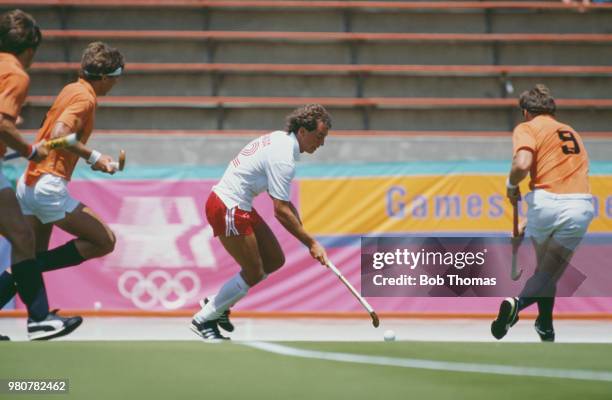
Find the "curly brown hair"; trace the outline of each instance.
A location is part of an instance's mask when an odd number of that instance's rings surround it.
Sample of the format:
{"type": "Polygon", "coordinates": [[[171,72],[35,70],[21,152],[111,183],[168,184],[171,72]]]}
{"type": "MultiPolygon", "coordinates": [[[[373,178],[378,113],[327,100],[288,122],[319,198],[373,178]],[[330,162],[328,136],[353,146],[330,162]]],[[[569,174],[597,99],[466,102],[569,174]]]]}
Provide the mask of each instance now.
{"type": "Polygon", "coordinates": [[[18,55],[30,48],[36,50],[42,40],[42,35],[40,29],[32,16],[18,9],[3,13],[0,17],[0,51],[13,54],[18,55]]]}
{"type": "Polygon", "coordinates": [[[316,130],[319,121],[323,122],[329,130],[332,125],[331,117],[327,110],[321,104],[309,104],[296,109],[286,117],[286,124],[285,131],[288,132],[297,133],[300,128],[303,127],[308,131],[312,131],[316,130]]]}
{"type": "Polygon", "coordinates": [[[124,60],[122,54],[115,48],[109,46],[102,42],[91,42],[84,51],[82,56],[81,65],[80,76],[85,79],[90,81],[99,80],[105,75],[114,71],[120,67],[124,68],[124,60]]]}
{"type": "Polygon", "coordinates": [[[519,101],[519,105],[521,109],[526,111],[533,116],[545,114],[550,115],[554,115],[556,110],[556,104],[549,88],[542,84],[536,84],[531,90],[525,91],[520,95],[519,101]]]}

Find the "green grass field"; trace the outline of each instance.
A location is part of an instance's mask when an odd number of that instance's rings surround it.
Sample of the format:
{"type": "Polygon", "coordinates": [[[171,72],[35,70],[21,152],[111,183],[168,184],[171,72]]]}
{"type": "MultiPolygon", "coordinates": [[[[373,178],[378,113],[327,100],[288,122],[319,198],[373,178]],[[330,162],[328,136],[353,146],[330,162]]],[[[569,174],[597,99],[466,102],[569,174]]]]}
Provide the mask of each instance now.
{"type": "MultiPolygon", "coordinates": [[[[200,342],[58,342],[22,342],[0,343],[0,378],[69,378],[71,392],[67,395],[0,395],[0,398],[31,399],[211,399],[452,399],[488,400],[495,399],[612,399],[612,382],[439,371],[300,358],[274,354],[235,343],[211,344],[200,342]]],[[[603,344],[440,343],[426,342],[287,342],[282,344],[300,349],[402,358],[450,361],[530,367],[612,372],[612,345],[603,344]]]]}

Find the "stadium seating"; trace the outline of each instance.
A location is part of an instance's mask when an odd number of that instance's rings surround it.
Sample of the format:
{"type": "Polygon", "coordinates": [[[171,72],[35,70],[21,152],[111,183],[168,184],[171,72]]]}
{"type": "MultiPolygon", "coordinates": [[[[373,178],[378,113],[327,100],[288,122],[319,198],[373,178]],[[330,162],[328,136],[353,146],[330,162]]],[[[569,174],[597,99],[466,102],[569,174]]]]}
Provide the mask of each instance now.
{"type": "Polygon", "coordinates": [[[415,132],[437,135],[444,131],[450,138],[476,134],[510,131],[520,118],[515,106],[517,94],[539,81],[548,84],[559,99],[560,118],[570,121],[578,129],[602,138],[612,137],[612,69],[608,60],[612,59],[612,4],[568,5],[558,1],[327,1],[129,0],[125,1],[23,0],[18,2],[0,1],[2,9],[18,6],[32,13],[43,27],[45,40],[32,69],[32,86],[29,106],[24,109],[25,128],[36,129],[57,90],[74,78],[82,48],[92,40],[104,40],[121,49],[128,63],[125,76],[109,97],[100,101],[96,127],[104,130],[185,132],[254,131],[281,128],[284,114],[295,106],[310,101],[322,102],[333,111],[335,126],[342,130],[413,136],[415,132]]]}

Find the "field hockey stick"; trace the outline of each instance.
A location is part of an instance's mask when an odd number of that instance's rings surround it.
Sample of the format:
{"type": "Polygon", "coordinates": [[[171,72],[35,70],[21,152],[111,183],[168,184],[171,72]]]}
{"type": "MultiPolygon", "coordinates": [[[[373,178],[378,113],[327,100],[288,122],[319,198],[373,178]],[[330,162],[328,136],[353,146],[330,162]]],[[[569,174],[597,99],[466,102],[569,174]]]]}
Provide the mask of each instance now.
{"type": "Polygon", "coordinates": [[[522,241],[519,236],[518,211],[518,204],[513,204],[513,227],[512,250],[512,257],[511,280],[517,281],[521,277],[523,270],[521,269],[519,270],[517,265],[518,261],[518,250],[520,245],[522,241]]]}
{"type": "Polygon", "coordinates": [[[331,261],[328,260],[326,264],[329,269],[333,272],[357,299],[360,303],[370,315],[372,319],[372,324],[376,329],[379,325],[379,319],[376,313],[370,305],[356,290],[346,279],[331,261]]]}
{"type": "MultiPolygon", "coordinates": [[[[48,140],[43,146],[50,150],[58,148],[63,148],[74,145],[77,141],[77,134],[73,133],[56,139],[48,140]]],[[[5,156],[3,159],[5,161],[16,159],[23,156],[19,153],[15,152],[5,156]]]]}
{"type": "Polygon", "coordinates": [[[125,166],[126,160],[126,154],[124,150],[120,150],[118,161],[111,162],[110,164],[114,169],[119,171],[123,171],[125,166]]]}

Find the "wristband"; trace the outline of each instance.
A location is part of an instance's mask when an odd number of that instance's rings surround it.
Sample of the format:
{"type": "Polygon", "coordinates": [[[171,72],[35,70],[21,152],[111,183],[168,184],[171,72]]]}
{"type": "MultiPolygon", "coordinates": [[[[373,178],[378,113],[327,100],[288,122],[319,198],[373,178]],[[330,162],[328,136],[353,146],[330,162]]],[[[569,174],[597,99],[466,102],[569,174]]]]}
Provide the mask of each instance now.
{"type": "Polygon", "coordinates": [[[510,182],[509,178],[507,178],[506,183],[506,185],[507,189],[511,189],[512,190],[517,189],[519,185],[512,185],[510,182]]]}
{"type": "Polygon", "coordinates": [[[32,145],[28,145],[28,153],[27,160],[31,160],[36,156],[37,152],[37,147],[32,145]]]}
{"type": "Polygon", "coordinates": [[[87,160],[88,164],[94,165],[100,159],[102,155],[101,153],[95,150],[92,150],[91,154],[87,160]]]}

